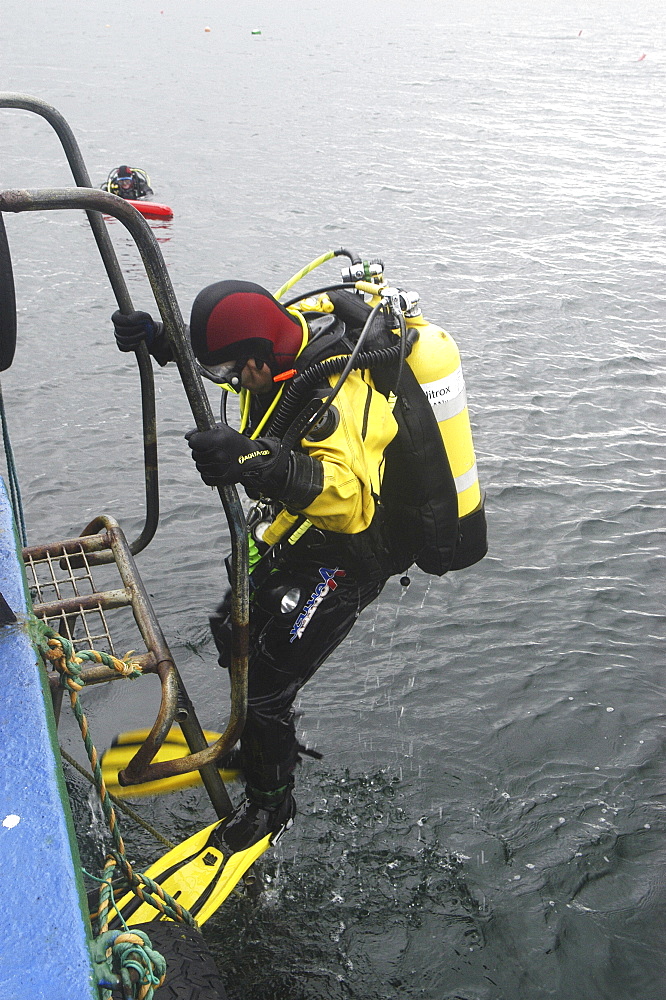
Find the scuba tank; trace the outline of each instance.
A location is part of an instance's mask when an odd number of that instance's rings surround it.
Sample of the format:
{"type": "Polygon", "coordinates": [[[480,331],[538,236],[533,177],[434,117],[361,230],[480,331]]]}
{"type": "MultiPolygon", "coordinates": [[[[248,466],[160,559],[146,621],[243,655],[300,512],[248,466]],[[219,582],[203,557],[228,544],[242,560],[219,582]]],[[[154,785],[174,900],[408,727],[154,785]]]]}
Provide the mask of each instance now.
{"type": "Polygon", "coordinates": [[[458,347],[452,337],[444,330],[430,323],[420,316],[406,318],[407,328],[418,331],[418,339],[408,357],[407,362],[429,403],[439,431],[456,489],[459,536],[449,569],[462,569],[480,560],[487,553],[487,532],[467,402],[466,391],[458,347]]]}
{"type": "MultiPolygon", "coordinates": [[[[392,556],[395,573],[403,572],[414,563],[425,572],[436,575],[471,566],[487,553],[487,533],[483,499],[480,487],[460,355],[456,343],[447,332],[423,318],[415,293],[401,294],[406,338],[411,345],[403,370],[370,365],[374,385],[390,399],[395,399],[394,411],[399,431],[385,452],[385,468],[380,497],[384,512],[386,541],[392,556]]],[[[348,330],[360,327],[380,298],[381,289],[362,281],[356,284],[357,292],[334,290],[327,293],[335,314],[346,322],[348,330]],[[369,304],[359,296],[358,290],[371,296],[369,304]]],[[[384,323],[383,338],[395,339],[384,323]]]]}
{"type": "Polygon", "coordinates": [[[464,517],[477,508],[481,500],[481,496],[464,381],[458,348],[452,337],[442,329],[420,318],[407,320],[407,326],[418,331],[419,336],[407,359],[407,363],[413,372],[435,415],[456,486],[459,517],[464,517]]]}

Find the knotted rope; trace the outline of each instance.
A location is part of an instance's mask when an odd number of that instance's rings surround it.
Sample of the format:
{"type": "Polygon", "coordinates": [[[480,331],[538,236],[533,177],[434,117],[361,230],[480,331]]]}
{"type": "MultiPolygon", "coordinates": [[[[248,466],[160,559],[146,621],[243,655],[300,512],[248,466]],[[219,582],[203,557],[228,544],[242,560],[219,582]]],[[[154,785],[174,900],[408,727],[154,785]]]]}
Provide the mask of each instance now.
{"type": "Polygon", "coordinates": [[[102,808],[113,840],[114,848],[107,856],[100,890],[98,911],[92,915],[96,937],[97,964],[101,969],[98,980],[104,1000],[111,998],[111,988],[120,982],[115,970],[119,969],[123,985],[139,991],[131,994],[138,1000],[152,1000],[154,991],[165,979],[165,960],[150,947],[149,939],[141,932],[130,930],[117,909],[125,932],[109,931],[110,914],[115,907],[113,876],[116,869],[127,888],[131,888],[142,901],[153,906],[166,918],[196,926],[192,915],[150,878],[134,871],[127,857],[115,810],[105,784],[97,752],[90,736],[87,719],[80,703],[79,694],[85,683],[81,676],[82,664],[87,661],[102,663],[131,679],[141,676],[141,665],[131,659],[132,651],[121,659],[106,653],[91,650],[75,651],[71,641],[62,636],[40,619],[33,617],[31,621],[34,641],[45,663],[51,663],[60,676],[60,685],[69,692],[70,703],[82,734],[102,808]],[[140,977],[131,983],[131,970],[140,977]]]}
{"type": "Polygon", "coordinates": [[[98,981],[105,999],[111,996],[111,990],[122,982],[124,997],[134,997],[138,1000],[153,1000],[154,992],[166,979],[166,963],[162,955],[153,949],[147,935],[139,930],[127,929],[123,931],[107,931],[96,937],[95,964],[98,968],[98,981]],[[119,969],[120,976],[116,975],[115,969],[119,969]]]}

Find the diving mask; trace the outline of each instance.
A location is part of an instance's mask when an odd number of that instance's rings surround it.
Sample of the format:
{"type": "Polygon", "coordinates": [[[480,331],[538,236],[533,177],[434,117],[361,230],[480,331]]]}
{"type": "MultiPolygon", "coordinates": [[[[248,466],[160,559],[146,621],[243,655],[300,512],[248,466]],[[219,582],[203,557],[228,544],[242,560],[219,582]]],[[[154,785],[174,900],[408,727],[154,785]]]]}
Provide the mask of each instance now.
{"type": "Polygon", "coordinates": [[[240,360],[225,362],[207,367],[198,362],[198,369],[201,375],[212,381],[222,388],[229,388],[236,392],[240,391],[241,385],[241,378],[242,372],[247,362],[247,358],[240,360]]]}

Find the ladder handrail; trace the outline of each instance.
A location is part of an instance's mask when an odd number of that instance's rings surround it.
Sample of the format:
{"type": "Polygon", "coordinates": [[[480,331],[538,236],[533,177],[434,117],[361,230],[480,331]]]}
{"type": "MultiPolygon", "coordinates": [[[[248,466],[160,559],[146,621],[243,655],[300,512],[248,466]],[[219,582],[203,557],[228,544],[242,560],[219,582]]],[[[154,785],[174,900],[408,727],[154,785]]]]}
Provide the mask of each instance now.
{"type": "MultiPolygon", "coordinates": [[[[213,411],[198,372],[181,313],[163,257],[152,231],[139,212],[121,198],[100,190],[79,188],[66,189],[11,190],[0,193],[0,212],[46,211],[69,209],[104,212],[117,218],[127,229],[134,239],[141,256],[198,430],[208,430],[215,426],[213,411]]],[[[133,784],[196,770],[219,759],[239,737],[245,723],[247,704],[247,677],[249,614],[248,540],[244,513],[235,486],[217,487],[230,527],[232,550],[231,558],[232,620],[231,703],[230,721],[220,740],[213,746],[172,761],[152,762],[151,748],[142,747],[126,770],[119,775],[120,784],[133,784]]]]}
{"type": "MultiPolygon", "coordinates": [[[[159,520],[159,491],[155,391],[152,363],[144,344],[136,353],[141,388],[146,508],[145,523],[138,537],[130,543],[131,552],[135,555],[146,547],[155,535],[159,520]]],[[[88,189],[93,187],[77,141],[68,123],[58,110],[44,101],[24,94],[0,92],[0,108],[24,110],[40,115],[51,125],[59,138],[77,186],[88,189]]],[[[119,308],[124,314],[133,311],[132,301],[104,220],[100,212],[88,210],[87,216],[119,308]]],[[[109,558],[108,553],[100,553],[97,562],[104,562],[109,558]]]]}

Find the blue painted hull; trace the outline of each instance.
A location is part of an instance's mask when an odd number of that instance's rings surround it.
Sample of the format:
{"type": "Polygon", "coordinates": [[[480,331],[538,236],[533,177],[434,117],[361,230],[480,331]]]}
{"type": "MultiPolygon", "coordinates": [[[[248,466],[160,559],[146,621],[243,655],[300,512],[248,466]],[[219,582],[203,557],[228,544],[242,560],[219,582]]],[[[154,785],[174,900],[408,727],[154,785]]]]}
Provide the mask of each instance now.
{"type": "Polygon", "coordinates": [[[2,672],[0,711],[2,730],[0,773],[0,908],[3,930],[0,940],[0,1000],[73,1000],[94,1000],[98,997],[89,951],[90,930],[70,809],[61,769],[50,696],[45,686],[44,672],[28,632],[29,604],[11,510],[4,483],[0,478],[0,590],[18,621],[0,627],[0,668],[2,672]]]}

